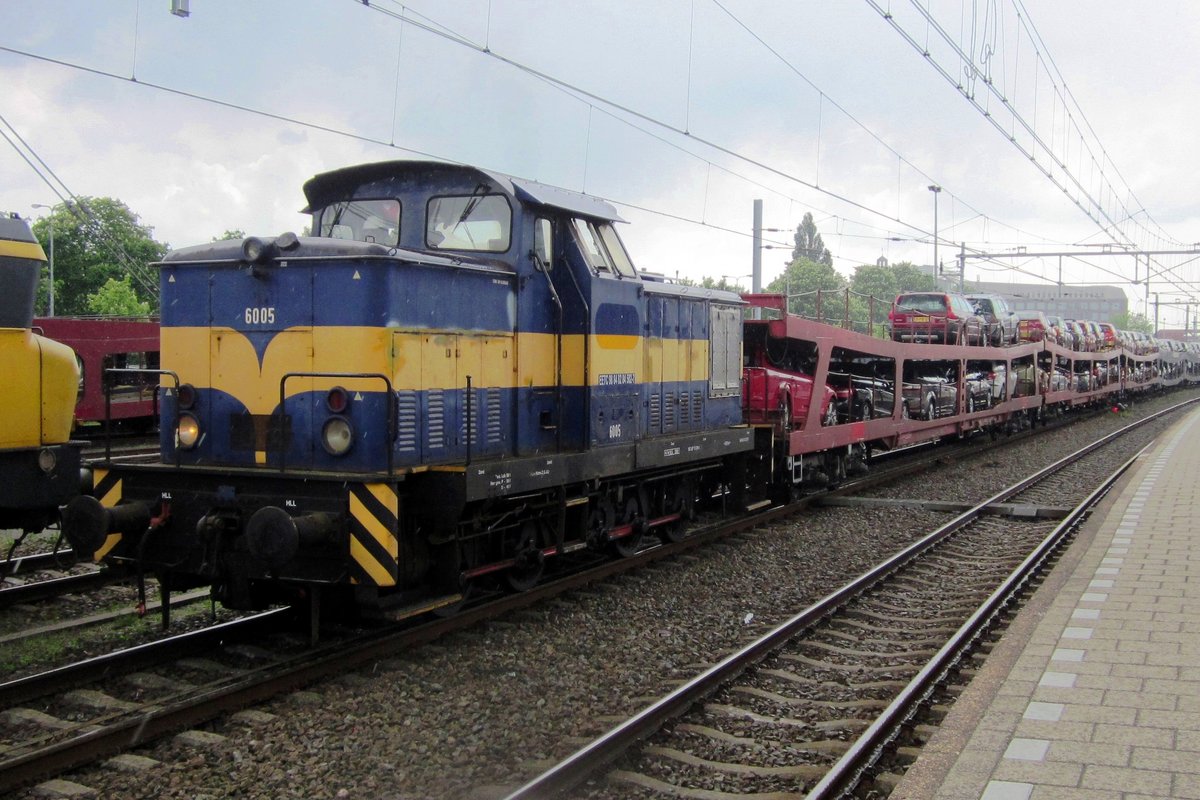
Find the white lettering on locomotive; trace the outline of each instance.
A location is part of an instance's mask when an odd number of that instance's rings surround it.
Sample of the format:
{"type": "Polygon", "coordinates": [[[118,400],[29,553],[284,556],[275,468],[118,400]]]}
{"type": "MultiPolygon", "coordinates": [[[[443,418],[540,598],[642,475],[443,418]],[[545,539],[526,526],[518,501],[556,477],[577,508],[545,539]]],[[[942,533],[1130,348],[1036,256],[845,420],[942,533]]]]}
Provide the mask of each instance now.
{"type": "Polygon", "coordinates": [[[244,322],[249,325],[254,324],[270,324],[275,322],[275,307],[247,307],[244,311],[244,322]]]}

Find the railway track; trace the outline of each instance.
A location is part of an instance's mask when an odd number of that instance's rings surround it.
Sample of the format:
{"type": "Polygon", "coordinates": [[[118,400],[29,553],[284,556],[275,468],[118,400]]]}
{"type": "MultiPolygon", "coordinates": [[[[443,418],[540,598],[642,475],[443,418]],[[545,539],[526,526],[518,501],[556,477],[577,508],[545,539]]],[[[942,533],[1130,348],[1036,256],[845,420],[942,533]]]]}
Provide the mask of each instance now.
{"type": "MultiPolygon", "coordinates": [[[[423,623],[404,630],[373,631],[345,637],[321,649],[298,648],[289,652],[257,652],[261,664],[207,683],[190,678],[181,685],[169,676],[176,670],[146,648],[126,663],[115,653],[110,660],[69,666],[45,684],[31,677],[5,699],[5,688],[0,685],[0,706],[9,707],[2,717],[11,729],[31,729],[33,739],[6,738],[0,765],[0,791],[6,791],[38,779],[101,759],[166,734],[204,721],[379,658],[408,649],[582,586],[660,559],[678,555],[719,538],[787,516],[816,498],[807,498],[802,504],[769,509],[733,523],[705,526],[680,542],[649,547],[631,558],[603,563],[577,574],[562,577],[523,594],[503,596],[448,619],[423,623]],[[68,727],[16,710],[37,697],[39,707],[73,707],[68,727]],[[151,671],[159,675],[132,686],[123,677],[152,663],[168,665],[151,671]],[[89,717],[76,708],[81,698],[91,698],[101,706],[89,717]],[[145,694],[147,685],[157,688],[138,704],[122,695],[131,690],[145,694]],[[40,728],[44,722],[51,727],[50,733],[40,728]],[[111,706],[103,697],[115,699],[111,706]]],[[[891,479],[890,470],[880,469],[875,476],[878,480],[891,479]]],[[[217,636],[232,640],[233,634],[225,631],[217,636]]],[[[900,464],[903,473],[911,467],[900,464]]]]}
{"type": "MultiPolygon", "coordinates": [[[[1092,506],[1133,461],[1126,461],[1083,498],[1079,487],[1098,483],[1083,477],[1097,469],[1089,455],[1134,429],[1181,406],[1175,406],[1117,431],[979,503],[908,548],[716,664],[509,795],[508,800],[564,796],[616,761],[603,778],[580,790],[583,796],[730,798],[753,795],[777,799],[837,797],[853,790],[888,744],[901,735],[903,725],[1038,573],[1047,567],[1092,506]],[[1073,508],[1057,521],[1035,516],[997,517],[995,508],[1039,505],[1043,497],[1072,498],[1073,508]]],[[[886,781],[870,788],[886,795],[886,781]]]]}

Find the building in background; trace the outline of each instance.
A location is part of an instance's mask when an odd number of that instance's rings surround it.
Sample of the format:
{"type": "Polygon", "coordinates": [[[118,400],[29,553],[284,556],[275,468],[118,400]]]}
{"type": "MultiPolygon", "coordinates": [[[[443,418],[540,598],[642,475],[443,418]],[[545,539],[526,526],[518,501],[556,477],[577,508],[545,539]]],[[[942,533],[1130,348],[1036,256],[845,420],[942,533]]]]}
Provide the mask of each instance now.
{"type": "MultiPolygon", "coordinates": [[[[1107,285],[1065,286],[1060,287],[1055,284],[1033,284],[998,282],[967,281],[967,293],[999,294],[1005,298],[1015,310],[1039,310],[1049,315],[1056,315],[1071,319],[1084,319],[1109,323],[1115,316],[1129,312],[1128,299],[1122,288],[1107,285]]],[[[943,281],[947,289],[957,290],[958,282],[953,279],[943,281]]]]}

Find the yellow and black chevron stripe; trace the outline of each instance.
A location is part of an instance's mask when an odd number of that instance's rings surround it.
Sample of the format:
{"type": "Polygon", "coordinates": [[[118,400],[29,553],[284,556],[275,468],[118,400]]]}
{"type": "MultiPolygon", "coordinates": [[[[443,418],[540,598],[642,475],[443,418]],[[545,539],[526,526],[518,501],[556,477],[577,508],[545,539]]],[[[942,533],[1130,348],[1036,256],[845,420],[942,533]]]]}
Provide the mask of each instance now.
{"type": "MultiPolygon", "coordinates": [[[[114,508],[121,501],[123,484],[121,478],[107,469],[95,468],[93,472],[93,494],[104,508],[114,508]]],[[[120,532],[108,533],[102,545],[92,555],[93,561],[99,563],[120,542],[123,536],[120,532]]]]}
{"type": "Polygon", "coordinates": [[[394,486],[382,483],[350,484],[349,504],[350,512],[350,553],[352,561],[352,583],[382,586],[395,586],[397,582],[399,550],[398,537],[399,502],[394,486]]]}

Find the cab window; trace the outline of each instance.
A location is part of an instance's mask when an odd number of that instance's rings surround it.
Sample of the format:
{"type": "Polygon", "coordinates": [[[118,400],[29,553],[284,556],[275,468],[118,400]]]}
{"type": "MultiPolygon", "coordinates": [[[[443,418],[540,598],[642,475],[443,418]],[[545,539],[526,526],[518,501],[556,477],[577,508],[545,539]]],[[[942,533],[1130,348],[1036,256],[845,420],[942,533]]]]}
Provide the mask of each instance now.
{"type": "Polygon", "coordinates": [[[548,218],[538,218],[535,223],[535,230],[534,255],[539,266],[547,271],[553,270],[553,224],[548,218]]]}
{"type": "Polygon", "coordinates": [[[431,249],[476,251],[483,252],[505,252],[509,249],[511,238],[512,212],[507,200],[502,194],[473,194],[464,196],[441,196],[430,199],[427,206],[425,243],[431,249]]]}
{"type": "Polygon", "coordinates": [[[593,270],[599,273],[613,274],[628,278],[636,277],[636,273],[629,257],[611,224],[594,222],[575,218],[572,223],[580,247],[593,270]]]}
{"type": "Polygon", "coordinates": [[[393,198],[359,199],[334,203],[314,212],[314,228],[321,237],[376,243],[392,247],[398,245],[399,239],[401,207],[399,201],[393,198]]]}

